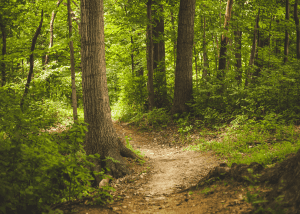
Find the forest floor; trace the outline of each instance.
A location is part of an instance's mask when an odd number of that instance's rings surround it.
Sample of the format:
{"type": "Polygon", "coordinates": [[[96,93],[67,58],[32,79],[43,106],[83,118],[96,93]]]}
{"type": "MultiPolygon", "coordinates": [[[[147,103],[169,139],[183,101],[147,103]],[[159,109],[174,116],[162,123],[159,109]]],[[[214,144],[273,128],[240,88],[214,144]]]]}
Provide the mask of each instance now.
{"type": "Polygon", "coordinates": [[[166,128],[162,131],[141,132],[136,128],[125,123],[113,122],[118,134],[123,137],[127,136],[131,137],[130,143],[135,150],[138,149],[145,155],[146,162],[142,165],[129,159],[125,159],[133,173],[122,178],[113,181],[109,184],[117,190],[111,193],[114,197],[114,202],[103,206],[97,205],[79,204],[68,207],[69,212],[64,213],[94,214],[103,213],[187,213],[247,213],[252,210],[252,205],[246,202],[245,198],[247,193],[248,187],[240,183],[229,179],[215,182],[211,185],[207,185],[196,188],[198,181],[202,178],[213,168],[217,166],[224,161],[211,152],[204,153],[192,151],[183,151],[184,145],[179,143],[176,126],[166,128]],[[192,191],[187,189],[194,187],[192,191]]]}

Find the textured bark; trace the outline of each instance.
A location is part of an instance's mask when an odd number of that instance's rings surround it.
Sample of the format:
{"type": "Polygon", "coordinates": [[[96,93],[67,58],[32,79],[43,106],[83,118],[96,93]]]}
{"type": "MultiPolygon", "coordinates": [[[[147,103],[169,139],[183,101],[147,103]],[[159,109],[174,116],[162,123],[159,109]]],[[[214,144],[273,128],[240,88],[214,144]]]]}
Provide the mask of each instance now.
{"type": "Polygon", "coordinates": [[[259,19],[260,9],[256,17],[255,27],[254,28],[253,39],[251,53],[249,63],[249,69],[247,73],[247,76],[245,82],[245,86],[248,86],[249,80],[251,77],[250,70],[254,63],[256,50],[257,42],[257,32],[259,21],[259,19]]]}
{"type": "Polygon", "coordinates": [[[28,92],[31,80],[33,74],[34,60],[33,51],[34,51],[37,39],[41,31],[43,20],[43,9],[41,12],[41,19],[39,25],[36,30],[36,31],[32,40],[31,48],[30,63],[30,67],[25,88],[23,95],[21,99],[20,106],[21,109],[23,109],[24,100],[28,92]]]}
{"type": "MultiPolygon", "coordinates": [[[[288,60],[289,44],[289,33],[287,28],[285,31],[285,37],[284,52],[284,62],[285,64],[288,60]]],[[[286,12],[285,17],[287,24],[289,20],[290,7],[289,2],[289,1],[290,0],[286,0],[286,12]]]]}
{"type": "Polygon", "coordinates": [[[298,1],[295,1],[294,6],[294,19],[296,27],[296,36],[297,34],[296,41],[296,51],[297,59],[300,59],[300,27],[299,23],[298,10],[298,1]]]}
{"type": "Polygon", "coordinates": [[[2,73],[1,80],[1,85],[4,86],[6,82],[6,65],[4,61],[5,60],[6,50],[6,32],[5,27],[3,23],[0,23],[0,26],[2,34],[2,60],[3,60],[1,64],[1,75],[2,73]]]}
{"type": "Polygon", "coordinates": [[[153,47],[152,28],[152,13],[151,8],[152,4],[152,0],[148,0],[147,5],[147,16],[148,20],[147,31],[147,63],[148,77],[147,86],[148,96],[149,106],[149,110],[151,110],[153,109],[155,104],[154,101],[154,96],[153,77],[153,47]]]}
{"type": "MultiPolygon", "coordinates": [[[[75,74],[75,64],[74,53],[73,42],[72,39],[69,43],[70,55],[71,73],[72,92],[72,99],[73,117],[74,121],[77,121],[78,118],[77,113],[77,102],[76,93],[75,74]]],[[[68,0],[67,6],[68,10],[68,16],[69,34],[69,39],[71,39],[72,35],[72,24],[71,13],[71,9],[70,0],[68,0]]]]}
{"type": "Polygon", "coordinates": [[[186,104],[187,102],[192,100],[192,92],[193,88],[192,77],[192,66],[194,30],[195,1],[196,0],[181,0],[180,3],[179,16],[178,27],[177,50],[177,58],[175,74],[175,83],[174,98],[173,105],[171,111],[172,114],[181,113],[189,111],[189,108],[186,104]]]}
{"type": "Polygon", "coordinates": [[[205,31],[206,25],[206,20],[204,15],[203,20],[203,53],[204,67],[202,77],[205,78],[208,74],[208,73],[207,69],[209,68],[209,64],[208,59],[206,45],[206,29],[205,31]]]}
{"type": "MultiPolygon", "coordinates": [[[[118,178],[126,174],[130,173],[122,156],[134,158],[138,157],[124,145],[118,137],[112,123],[107,84],[105,57],[104,30],[104,23],[103,0],[81,0],[81,50],[82,72],[83,97],[84,109],[84,121],[89,124],[85,140],[85,149],[87,154],[100,154],[100,159],[94,162],[95,166],[91,170],[99,172],[106,166],[110,168],[110,173],[113,177],[118,178]],[[111,157],[120,162],[114,164],[111,160],[107,161],[103,161],[107,157],[111,157]]],[[[95,175],[96,185],[100,183],[101,178],[95,175]]]]}
{"type": "MultiPolygon", "coordinates": [[[[52,14],[50,22],[50,37],[49,48],[53,47],[53,30],[54,22],[56,15],[56,11],[52,11],[52,14]]],[[[48,64],[49,62],[49,55],[46,55],[45,60],[45,64],[48,64]]],[[[62,0],[58,0],[57,5],[58,8],[62,0]]]]}
{"type": "Polygon", "coordinates": [[[231,14],[233,2],[233,0],[228,0],[227,3],[226,11],[225,16],[224,28],[226,32],[225,34],[222,34],[221,39],[221,44],[219,62],[219,70],[218,75],[217,75],[220,80],[223,79],[224,75],[224,71],[226,68],[226,60],[227,44],[229,40],[226,34],[228,30],[229,24],[231,18],[231,14]]]}
{"type": "Polygon", "coordinates": [[[166,82],[165,60],[165,52],[164,31],[164,19],[163,15],[161,15],[163,12],[163,5],[159,5],[159,7],[158,11],[154,11],[156,12],[156,17],[154,20],[153,37],[154,40],[153,45],[154,43],[153,52],[153,65],[154,75],[155,83],[154,81],[155,101],[155,107],[160,108],[164,107],[168,105],[167,95],[166,82]]]}

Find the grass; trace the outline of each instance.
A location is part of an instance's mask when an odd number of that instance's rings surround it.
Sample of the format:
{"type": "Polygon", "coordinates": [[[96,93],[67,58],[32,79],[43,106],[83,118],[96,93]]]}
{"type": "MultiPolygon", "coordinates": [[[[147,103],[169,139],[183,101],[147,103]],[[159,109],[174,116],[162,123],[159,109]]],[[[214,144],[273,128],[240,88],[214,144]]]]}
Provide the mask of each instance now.
{"type": "MultiPolygon", "coordinates": [[[[213,150],[219,155],[227,159],[229,166],[233,163],[240,163],[249,164],[252,162],[257,162],[265,166],[270,166],[275,163],[283,160],[286,156],[286,155],[297,151],[300,147],[299,133],[295,132],[295,127],[291,125],[270,124],[266,126],[266,121],[253,123],[253,122],[238,126],[228,126],[218,140],[207,140],[207,138],[203,137],[196,142],[196,145],[191,145],[184,149],[187,150],[208,151],[213,150]]],[[[206,133],[202,131],[200,134],[204,136],[212,135],[212,133],[206,133]]]]}

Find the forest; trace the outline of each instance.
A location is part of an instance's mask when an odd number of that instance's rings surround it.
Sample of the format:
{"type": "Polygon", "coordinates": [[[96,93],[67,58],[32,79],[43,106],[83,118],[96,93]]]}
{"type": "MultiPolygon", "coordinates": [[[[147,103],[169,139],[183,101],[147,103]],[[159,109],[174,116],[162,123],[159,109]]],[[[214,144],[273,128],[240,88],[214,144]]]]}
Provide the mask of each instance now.
{"type": "MultiPolygon", "coordinates": [[[[198,201],[208,200],[213,203],[212,195],[230,191],[239,191],[241,202],[226,206],[231,196],[217,203],[223,204],[197,213],[234,213],[233,209],[240,209],[235,213],[300,213],[300,47],[299,0],[0,0],[0,11],[1,51],[0,58],[1,82],[0,93],[0,213],[87,213],[88,207],[99,206],[97,213],[102,213],[99,207],[111,210],[115,213],[131,213],[143,210],[153,214],[151,206],[141,207],[137,191],[130,193],[131,202],[135,209],[125,206],[118,201],[122,198],[124,205],[129,196],[123,193],[132,185],[132,189],[138,189],[136,182],[148,179],[154,190],[158,180],[154,180],[158,167],[173,168],[176,164],[165,165],[159,154],[167,155],[173,152],[184,155],[173,159],[184,169],[192,163],[184,163],[182,157],[188,157],[193,162],[190,176],[196,179],[194,184],[180,190],[188,193],[183,197],[179,191],[173,193],[188,204],[199,193],[198,201]],[[211,167],[205,174],[200,164],[211,167]],[[209,158],[215,158],[214,165],[210,165],[209,158]],[[199,171],[204,175],[195,176],[199,171]]],[[[189,213],[172,199],[169,206],[159,206],[158,210],[171,210],[177,213],[189,213]]],[[[141,183],[144,196],[150,195],[141,183]]],[[[157,188],[160,196],[168,191],[157,188]]],[[[200,205],[187,205],[199,209],[200,205]]]]}

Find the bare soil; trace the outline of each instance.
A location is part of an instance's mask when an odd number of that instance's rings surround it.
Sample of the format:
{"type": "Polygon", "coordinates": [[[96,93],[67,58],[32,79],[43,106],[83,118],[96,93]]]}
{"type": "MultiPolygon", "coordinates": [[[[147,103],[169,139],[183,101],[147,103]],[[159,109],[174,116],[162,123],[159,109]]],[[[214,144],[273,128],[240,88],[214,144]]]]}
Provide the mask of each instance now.
{"type": "Polygon", "coordinates": [[[176,138],[177,129],[166,129],[162,131],[144,132],[140,132],[136,129],[124,123],[114,122],[115,128],[119,135],[123,137],[129,136],[133,139],[130,142],[134,149],[140,150],[145,156],[146,163],[142,165],[130,159],[126,159],[129,167],[133,173],[122,178],[113,181],[109,184],[117,190],[111,193],[114,197],[114,202],[105,206],[93,205],[87,205],[88,200],[81,204],[72,205],[63,207],[64,213],[94,214],[107,213],[213,213],[246,213],[252,210],[251,205],[244,200],[247,188],[240,183],[230,180],[221,180],[213,184],[195,188],[200,180],[206,176],[210,170],[219,165],[223,161],[212,152],[204,153],[189,151],[183,151],[183,144],[177,143],[178,137],[176,138]],[[192,188],[193,186],[193,191],[181,191],[192,188]]]}

